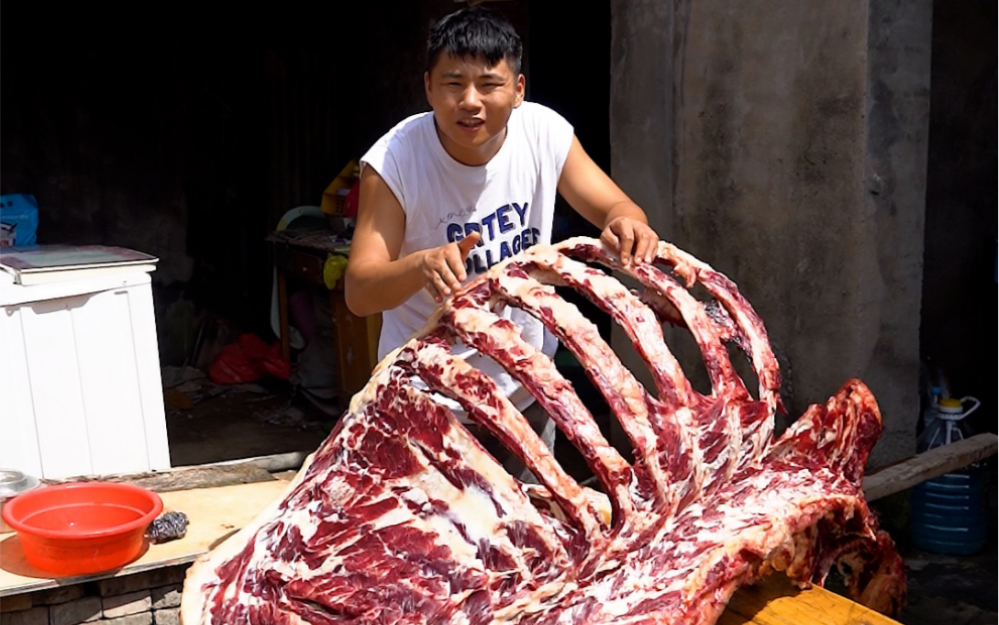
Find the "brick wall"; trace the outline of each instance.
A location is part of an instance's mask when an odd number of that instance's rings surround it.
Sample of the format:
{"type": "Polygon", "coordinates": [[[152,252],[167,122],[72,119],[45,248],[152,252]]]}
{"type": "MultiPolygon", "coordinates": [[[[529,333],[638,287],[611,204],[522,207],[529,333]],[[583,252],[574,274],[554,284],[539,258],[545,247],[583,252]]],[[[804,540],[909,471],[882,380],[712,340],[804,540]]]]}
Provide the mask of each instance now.
{"type": "Polygon", "coordinates": [[[185,564],[119,577],[0,598],[0,625],[78,625],[84,623],[96,623],[102,625],[179,625],[179,611],[182,583],[189,565],[185,564]]]}

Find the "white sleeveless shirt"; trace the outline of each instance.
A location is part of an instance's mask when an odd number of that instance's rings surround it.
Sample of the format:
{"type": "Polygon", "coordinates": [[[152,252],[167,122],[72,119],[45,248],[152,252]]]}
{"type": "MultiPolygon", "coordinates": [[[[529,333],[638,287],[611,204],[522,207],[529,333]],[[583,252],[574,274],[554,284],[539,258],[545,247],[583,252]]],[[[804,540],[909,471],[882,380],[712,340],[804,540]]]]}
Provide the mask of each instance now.
{"type": "MultiPolygon", "coordinates": [[[[431,111],[406,118],[381,138],[362,158],[361,167],[372,166],[386,182],[405,212],[406,222],[400,256],[454,242],[474,230],[482,236],[465,263],[469,280],[493,265],[533,245],[550,243],[557,184],[573,139],[573,127],[556,112],[535,103],[523,102],[511,115],[502,147],[488,163],[480,166],[464,166],[449,155],[439,141],[431,111]]],[[[378,352],[379,360],[420,330],[437,305],[424,288],[399,306],[384,312],[378,352]]],[[[519,410],[527,408],[535,399],[494,361],[459,343],[452,351],[492,377],[519,410]]],[[[502,315],[522,327],[524,339],[552,356],[558,344],[538,320],[521,310],[507,308],[502,315]]],[[[456,403],[445,401],[463,421],[465,416],[456,403]]]]}

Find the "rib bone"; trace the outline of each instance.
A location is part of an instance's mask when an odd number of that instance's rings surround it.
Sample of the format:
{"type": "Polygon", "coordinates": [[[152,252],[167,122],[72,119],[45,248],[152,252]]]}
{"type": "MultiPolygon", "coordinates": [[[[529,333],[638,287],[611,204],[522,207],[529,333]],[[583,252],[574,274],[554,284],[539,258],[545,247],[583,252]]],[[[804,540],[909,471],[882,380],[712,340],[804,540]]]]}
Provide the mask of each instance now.
{"type": "Polygon", "coordinates": [[[553,246],[537,246],[488,270],[443,304],[420,333],[381,362],[328,439],[307,462],[283,498],[190,568],[182,600],[181,621],[194,624],[573,624],[712,624],[736,588],[779,570],[801,585],[822,584],[833,565],[846,564],[844,578],[853,597],[887,613],[899,610],[906,594],[902,561],[868,509],[860,489],[864,463],[882,427],[874,395],[860,382],[852,379],[824,405],[811,406],[778,440],[773,437],[773,417],[780,408],[778,365],[761,320],[727,277],[668,243],[659,243],[655,263],[622,266],[616,255],[592,239],[578,238],[553,246]],[[459,340],[500,364],[535,397],[591,468],[602,493],[582,487],[558,463],[524,418],[490,378],[450,351],[459,340]],[[627,435],[635,460],[631,463],[609,443],[593,416],[549,357],[523,339],[518,327],[498,314],[505,305],[519,307],[542,321],[578,359],[627,435]],[[555,287],[576,289],[617,322],[651,372],[656,389],[646,390],[578,309],[561,298],[555,287]],[[695,392],[663,339],[663,321],[690,330],[705,359],[712,391],[695,392]],[[524,485],[508,474],[438,398],[439,393],[459,402],[469,418],[516,454],[541,484],[524,485]],[[738,345],[757,374],[759,399],[752,398],[729,356],[727,343],[738,345]],[[642,290],[633,292],[592,264],[630,276],[642,290]]]}

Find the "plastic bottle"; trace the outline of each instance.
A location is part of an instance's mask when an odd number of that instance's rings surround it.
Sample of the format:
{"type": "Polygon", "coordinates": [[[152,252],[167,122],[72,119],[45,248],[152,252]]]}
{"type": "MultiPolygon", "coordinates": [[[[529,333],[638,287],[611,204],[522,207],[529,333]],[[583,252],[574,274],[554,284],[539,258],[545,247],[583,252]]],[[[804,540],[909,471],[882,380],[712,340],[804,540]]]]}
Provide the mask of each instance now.
{"type": "Polygon", "coordinates": [[[936,418],[939,402],[943,396],[942,390],[940,386],[931,386],[928,393],[927,404],[922,416],[922,430],[929,428],[932,423],[936,418]]]}
{"type": "MultiPolygon", "coordinates": [[[[913,488],[911,499],[912,517],[912,537],[914,546],[920,550],[949,555],[970,555],[984,549],[988,530],[984,493],[985,475],[978,463],[924,482],[913,488]]],[[[916,448],[921,452],[970,437],[973,433],[963,419],[980,406],[979,401],[971,396],[959,400],[945,397],[938,402],[934,417],[918,439],[916,448]],[[963,405],[971,403],[966,410],[963,405]]]]}

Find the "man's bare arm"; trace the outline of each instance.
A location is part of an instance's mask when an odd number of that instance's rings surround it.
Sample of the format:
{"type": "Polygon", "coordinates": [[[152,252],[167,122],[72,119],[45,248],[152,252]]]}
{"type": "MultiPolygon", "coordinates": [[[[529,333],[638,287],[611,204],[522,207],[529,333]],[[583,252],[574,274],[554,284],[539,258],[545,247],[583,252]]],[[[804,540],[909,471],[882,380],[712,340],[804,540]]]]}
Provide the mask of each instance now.
{"type": "Polygon", "coordinates": [[[397,198],[379,174],[370,167],[365,167],[361,179],[358,216],[345,279],[345,297],[348,308],[356,315],[365,316],[393,308],[403,303],[422,288],[427,288],[438,303],[458,288],[465,279],[464,259],[478,240],[477,235],[468,237],[460,242],[421,251],[399,258],[406,225],[405,214],[397,198]]]}
{"type": "Polygon", "coordinates": [[[558,190],[574,209],[590,222],[602,230],[601,239],[607,246],[619,251],[623,265],[629,264],[633,257],[636,262],[651,262],[660,237],[649,226],[645,212],[627,196],[593,161],[585,152],[575,136],[559,180],[558,190]]]}

